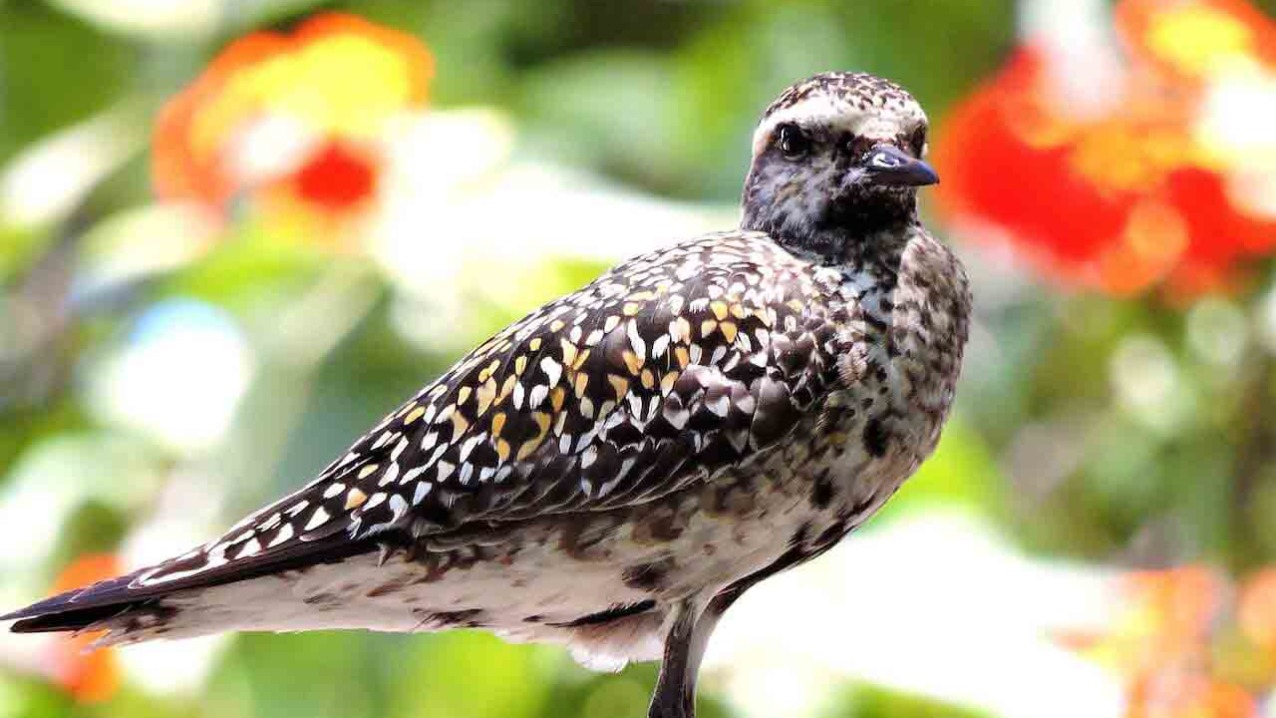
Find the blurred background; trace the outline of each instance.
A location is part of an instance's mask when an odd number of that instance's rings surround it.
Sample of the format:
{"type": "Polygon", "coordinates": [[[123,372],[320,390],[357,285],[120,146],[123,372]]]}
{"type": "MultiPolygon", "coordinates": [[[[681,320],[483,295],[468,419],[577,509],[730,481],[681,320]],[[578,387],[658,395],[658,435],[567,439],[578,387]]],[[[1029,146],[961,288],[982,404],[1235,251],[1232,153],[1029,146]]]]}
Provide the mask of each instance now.
{"type": "MultiPolygon", "coordinates": [[[[927,222],[956,247],[970,268],[979,306],[956,409],[937,454],[866,529],[820,560],[765,583],[744,598],[715,635],[701,686],[705,717],[1273,718],[1276,714],[1276,10],[1272,0],[1036,0],[848,2],[749,0],[362,0],[0,0],[0,606],[7,608],[175,553],[210,538],[255,506],[305,482],[378,417],[502,325],[634,253],[734,223],[755,118],[784,85],[819,70],[859,68],[899,80],[929,108],[941,185],[922,194],[927,222]]],[[[507,645],[481,632],[413,636],[334,633],[230,636],[85,653],[83,639],[0,635],[0,716],[160,718],[606,718],[643,715],[656,668],[640,664],[613,676],[587,673],[556,648],[507,645]]]]}

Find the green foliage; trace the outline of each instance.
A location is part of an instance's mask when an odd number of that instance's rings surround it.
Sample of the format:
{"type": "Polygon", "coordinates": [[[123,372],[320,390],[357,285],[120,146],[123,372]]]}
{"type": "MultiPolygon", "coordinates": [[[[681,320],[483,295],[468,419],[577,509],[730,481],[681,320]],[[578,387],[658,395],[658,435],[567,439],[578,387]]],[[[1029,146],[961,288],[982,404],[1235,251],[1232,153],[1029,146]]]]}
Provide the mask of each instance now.
{"type": "Polygon", "coordinates": [[[866,685],[860,685],[851,690],[840,708],[831,710],[825,714],[823,718],[932,718],[937,715],[946,718],[987,718],[989,714],[985,712],[949,705],[912,694],[866,685]]]}
{"type": "Polygon", "coordinates": [[[130,75],[136,71],[135,59],[138,49],[81,21],[36,2],[13,2],[0,6],[0,66],[4,70],[0,85],[3,95],[0,108],[0,161],[7,160],[25,146],[49,132],[85,119],[128,91],[130,75]]]}

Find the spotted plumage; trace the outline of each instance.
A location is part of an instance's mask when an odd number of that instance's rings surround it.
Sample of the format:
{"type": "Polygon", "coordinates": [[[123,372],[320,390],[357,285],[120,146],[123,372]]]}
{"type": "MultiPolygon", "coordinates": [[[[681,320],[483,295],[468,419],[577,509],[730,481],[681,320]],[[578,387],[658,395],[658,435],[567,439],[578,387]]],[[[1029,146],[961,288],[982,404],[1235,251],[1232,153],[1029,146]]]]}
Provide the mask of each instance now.
{"type": "Polygon", "coordinates": [[[916,219],[915,186],[935,181],[924,161],[925,116],[910,96],[895,84],[863,74],[829,73],[793,86],[769,107],[756,132],[741,229],[701,237],[630,259],[578,291],[540,308],[480,345],[374,427],[305,487],[244,519],[215,541],[155,566],[10,613],[17,631],[107,629],[106,644],[234,630],[353,628],[400,631],[484,627],[510,639],[563,642],[588,664],[611,668],[636,659],[664,658],[651,716],[690,717],[696,667],[712,627],[733,600],[758,580],[825,551],[875,512],[934,448],[952,399],[967,332],[970,298],[961,265],[916,219]]]}

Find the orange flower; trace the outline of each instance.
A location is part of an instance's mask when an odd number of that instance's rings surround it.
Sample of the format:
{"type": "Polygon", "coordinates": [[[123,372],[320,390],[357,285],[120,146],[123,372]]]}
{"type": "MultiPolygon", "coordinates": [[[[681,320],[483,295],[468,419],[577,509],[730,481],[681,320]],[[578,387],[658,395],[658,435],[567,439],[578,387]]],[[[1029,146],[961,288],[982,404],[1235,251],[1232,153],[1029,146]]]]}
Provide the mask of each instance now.
{"type": "Polygon", "coordinates": [[[1259,572],[1250,578],[1242,590],[1239,608],[1239,621],[1242,631],[1251,642],[1268,652],[1272,656],[1272,660],[1276,661],[1276,567],[1269,567],[1259,572]]]}
{"type": "MultiPolygon", "coordinates": [[[[85,702],[98,702],[110,698],[118,687],[120,674],[113,651],[109,649],[90,650],[89,645],[97,636],[91,632],[58,639],[52,647],[52,659],[58,682],[78,700],[85,702]]],[[[53,593],[74,589],[120,574],[120,568],[114,556],[107,554],[89,554],[76,559],[61,572],[51,588],[53,593]]]]}
{"type": "Polygon", "coordinates": [[[1069,641],[1092,658],[1135,682],[1143,681],[1165,669],[1183,665],[1194,666],[1201,662],[1209,643],[1214,620],[1223,609],[1227,586],[1219,576],[1204,567],[1188,566],[1168,570],[1133,573],[1123,578],[1121,586],[1121,605],[1115,621],[1104,635],[1069,641]]]}
{"type": "Polygon", "coordinates": [[[1165,281],[1178,293],[1197,294],[1232,282],[1239,261],[1276,250],[1276,218],[1236,200],[1238,184],[1258,177],[1276,183],[1276,139],[1268,139],[1267,155],[1233,147],[1208,120],[1211,92],[1238,77],[1261,89],[1276,84],[1276,25],[1240,0],[1124,0],[1116,10],[1117,29],[1129,50],[1125,67],[1093,106],[1076,108],[1057,78],[1073,70],[1056,66],[1058,58],[1035,40],[1020,48],[996,77],[955,108],[936,141],[936,163],[944,181],[937,192],[941,211],[976,237],[991,235],[978,229],[993,226],[1044,273],[1070,283],[1125,295],[1165,281]]]}
{"type": "MultiPolygon", "coordinates": [[[[1263,675],[1251,669],[1251,656],[1230,649],[1233,632],[1222,620],[1230,617],[1234,592],[1230,583],[1217,573],[1205,567],[1187,566],[1167,570],[1132,573],[1120,579],[1117,610],[1111,624],[1099,635],[1064,637],[1063,642],[1104,666],[1119,677],[1126,688],[1128,718],[1258,718],[1258,701],[1251,689],[1262,687],[1263,675]]],[[[1264,632],[1274,600],[1263,592],[1276,588],[1276,573],[1269,570],[1252,580],[1240,603],[1242,630],[1264,632]]]]}
{"type": "Polygon", "coordinates": [[[195,200],[221,209],[241,198],[267,201],[286,208],[297,204],[327,215],[349,214],[374,197],[381,159],[379,142],[389,119],[424,105],[434,62],[417,38],[348,15],[328,14],[311,18],[290,35],[262,32],[243,37],[222,51],[199,78],[169,102],[161,112],[154,135],[153,174],[161,198],[195,200]]]}
{"type": "Polygon", "coordinates": [[[1260,718],[1256,699],[1240,686],[1199,675],[1171,676],[1162,680],[1148,680],[1140,682],[1131,692],[1127,716],[1131,718],[1260,718]]]}

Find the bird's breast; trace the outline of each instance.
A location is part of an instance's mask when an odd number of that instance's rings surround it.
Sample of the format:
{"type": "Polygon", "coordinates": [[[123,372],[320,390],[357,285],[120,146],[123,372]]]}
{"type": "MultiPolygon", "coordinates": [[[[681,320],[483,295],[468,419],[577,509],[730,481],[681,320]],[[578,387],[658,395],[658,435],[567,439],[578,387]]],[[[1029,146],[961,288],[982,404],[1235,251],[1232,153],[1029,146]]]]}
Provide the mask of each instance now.
{"type": "Polygon", "coordinates": [[[838,368],[837,388],[826,397],[817,426],[816,462],[824,464],[834,485],[842,487],[843,504],[871,513],[885,501],[935,448],[953,400],[969,325],[970,297],[964,270],[949,250],[920,228],[896,255],[843,272],[832,303],[839,318],[834,360],[838,368]]]}

